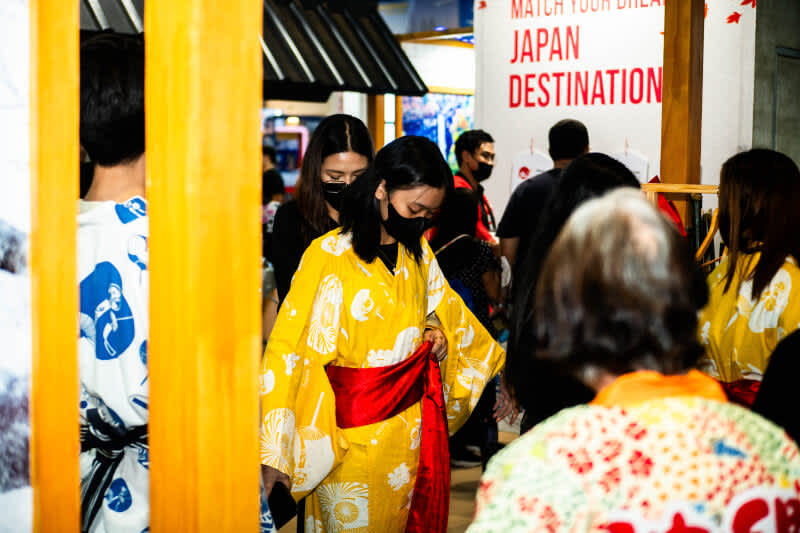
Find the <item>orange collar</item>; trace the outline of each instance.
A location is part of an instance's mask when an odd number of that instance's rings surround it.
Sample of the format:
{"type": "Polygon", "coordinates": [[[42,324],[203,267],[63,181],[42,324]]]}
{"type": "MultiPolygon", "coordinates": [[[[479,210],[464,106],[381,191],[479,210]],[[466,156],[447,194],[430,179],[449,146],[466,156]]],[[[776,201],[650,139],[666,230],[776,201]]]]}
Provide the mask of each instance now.
{"type": "Polygon", "coordinates": [[[684,375],[664,375],[654,371],[638,371],[620,376],[612,383],[600,390],[591,404],[609,407],[613,406],[628,407],[649,400],[665,397],[684,396],[695,396],[726,403],[727,398],[721,386],[712,378],[696,370],[692,370],[684,375]]]}

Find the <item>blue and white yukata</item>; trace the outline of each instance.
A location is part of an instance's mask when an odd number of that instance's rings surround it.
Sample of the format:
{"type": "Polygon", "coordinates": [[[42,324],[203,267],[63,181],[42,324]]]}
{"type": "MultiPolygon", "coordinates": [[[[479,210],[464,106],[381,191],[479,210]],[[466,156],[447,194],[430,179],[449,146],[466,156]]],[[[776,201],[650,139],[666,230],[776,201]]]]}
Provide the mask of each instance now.
{"type": "MultiPolygon", "coordinates": [[[[79,202],[78,229],[78,271],[80,283],[79,357],[80,373],[81,475],[82,533],[143,533],[149,531],[149,450],[147,438],[147,426],[149,415],[149,388],[147,362],[149,276],[148,271],[148,222],[146,201],[140,197],[134,197],[123,204],[112,202],[79,202]]],[[[275,531],[268,507],[262,496],[261,533],[275,531]]]]}

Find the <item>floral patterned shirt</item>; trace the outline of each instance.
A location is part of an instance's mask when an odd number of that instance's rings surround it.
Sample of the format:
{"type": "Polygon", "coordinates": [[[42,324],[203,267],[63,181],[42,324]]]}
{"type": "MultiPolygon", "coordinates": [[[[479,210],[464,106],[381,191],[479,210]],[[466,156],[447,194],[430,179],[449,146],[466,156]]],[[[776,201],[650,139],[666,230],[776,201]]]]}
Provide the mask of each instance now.
{"type": "Polygon", "coordinates": [[[800,525],[800,452],[785,432],[768,421],[736,405],[696,396],[661,397],[627,406],[586,405],[564,410],[532,429],[494,457],[482,479],[477,502],[477,516],[467,532],[590,532],[633,533],[690,532],[694,533],[763,531],[795,532],[800,525]]]}

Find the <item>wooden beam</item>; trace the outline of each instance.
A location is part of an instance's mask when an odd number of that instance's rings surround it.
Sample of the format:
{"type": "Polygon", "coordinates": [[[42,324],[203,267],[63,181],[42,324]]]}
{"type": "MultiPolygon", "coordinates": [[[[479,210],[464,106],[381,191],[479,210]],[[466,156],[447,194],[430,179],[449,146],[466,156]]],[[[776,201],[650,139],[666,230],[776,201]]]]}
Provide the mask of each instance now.
{"type": "Polygon", "coordinates": [[[464,36],[473,34],[474,30],[472,26],[468,26],[469,27],[456,28],[440,31],[428,31],[403,34],[396,34],[395,36],[399,42],[427,40],[450,39],[460,36],[464,36]]]}
{"type": "Polygon", "coordinates": [[[450,94],[461,95],[467,95],[471,96],[474,95],[474,89],[453,87],[435,86],[427,86],[430,93],[450,94]]]}
{"type": "Polygon", "coordinates": [[[262,22],[261,0],[228,1],[198,0],[191,2],[151,2],[145,12],[147,190],[150,220],[150,364],[151,528],[152,532],[257,532],[259,514],[258,377],[261,343],[260,332],[260,148],[259,116],[262,93],[261,51],[257,42],[262,22]]]}
{"type": "Polygon", "coordinates": [[[426,45],[443,46],[474,49],[474,44],[461,41],[455,38],[451,38],[449,39],[420,39],[404,40],[403,43],[420,44],[426,45]]]}
{"type": "Polygon", "coordinates": [[[373,141],[376,152],[385,145],[384,120],[385,115],[384,110],[384,95],[380,94],[379,95],[371,94],[367,96],[367,126],[373,141]]]}
{"type": "Polygon", "coordinates": [[[79,532],[80,519],[79,438],[77,328],[78,298],[77,263],[76,257],[79,139],[79,72],[78,59],[79,21],[77,4],[60,0],[32,0],[30,4],[31,82],[31,218],[30,268],[32,284],[32,316],[31,465],[31,481],[34,495],[33,530],[37,532],[79,532]]]}
{"type": "Polygon", "coordinates": [[[404,136],[403,125],[403,113],[402,102],[403,96],[397,95],[395,99],[395,114],[396,136],[398,138],[404,136]]]}
{"type": "MultiPolygon", "coordinates": [[[[665,183],[683,183],[700,184],[700,160],[702,113],[704,17],[704,0],[682,0],[666,2],[665,9],[661,150],[661,181],[665,183]]],[[[687,206],[685,202],[679,208],[683,220],[687,221],[687,206]]]]}
{"type": "Polygon", "coordinates": [[[641,185],[641,189],[646,192],[650,192],[668,194],[699,194],[716,195],[719,191],[719,185],[684,184],[662,183],[646,183],[641,185]]]}

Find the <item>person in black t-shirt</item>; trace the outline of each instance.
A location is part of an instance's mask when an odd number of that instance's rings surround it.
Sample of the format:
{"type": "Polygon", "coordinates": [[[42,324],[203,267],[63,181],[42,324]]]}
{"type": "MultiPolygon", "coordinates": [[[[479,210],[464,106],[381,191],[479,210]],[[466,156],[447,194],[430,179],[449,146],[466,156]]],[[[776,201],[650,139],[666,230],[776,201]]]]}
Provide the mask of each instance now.
{"type": "Polygon", "coordinates": [[[508,261],[512,268],[523,263],[528,244],[539,222],[541,213],[561,172],[573,159],[589,151],[589,140],[587,130],[583,123],[572,119],[563,119],[549,129],[549,152],[554,164],[554,168],[530,179],[519,185],[514,191],[504,212],[496,233],[500,240],[500,252],[508,261]]]}
{"type": "Polygon", "coordinates": [[[490,302],[498,300],[500,292],[500,265],[496,256],[487,242],[474,237],[478,219],[478,200],[468,189],[455,189],[445,202],[439,215],[436,235],[431,241],[431,246],[435,253],[440,266],[451,286],[455,280],[468,291],[472,301],[471,310],[486,329],[495,337],[496,331],[490,319],[490,302]]]}
{"type": "Polygon", "coordinates": [[[273,263],[280,303],[285,298],[304,251],[312,240],[339,226],[339,209],[345,190],[355,179],[366,171],[374,157],[373,144],[367,128],[362,121],[350,115],[338,114],[325,118],[317,127],[312,135],[302,163],[294,200],[283,204],[275,215],[270,256],[273,263]]]}

